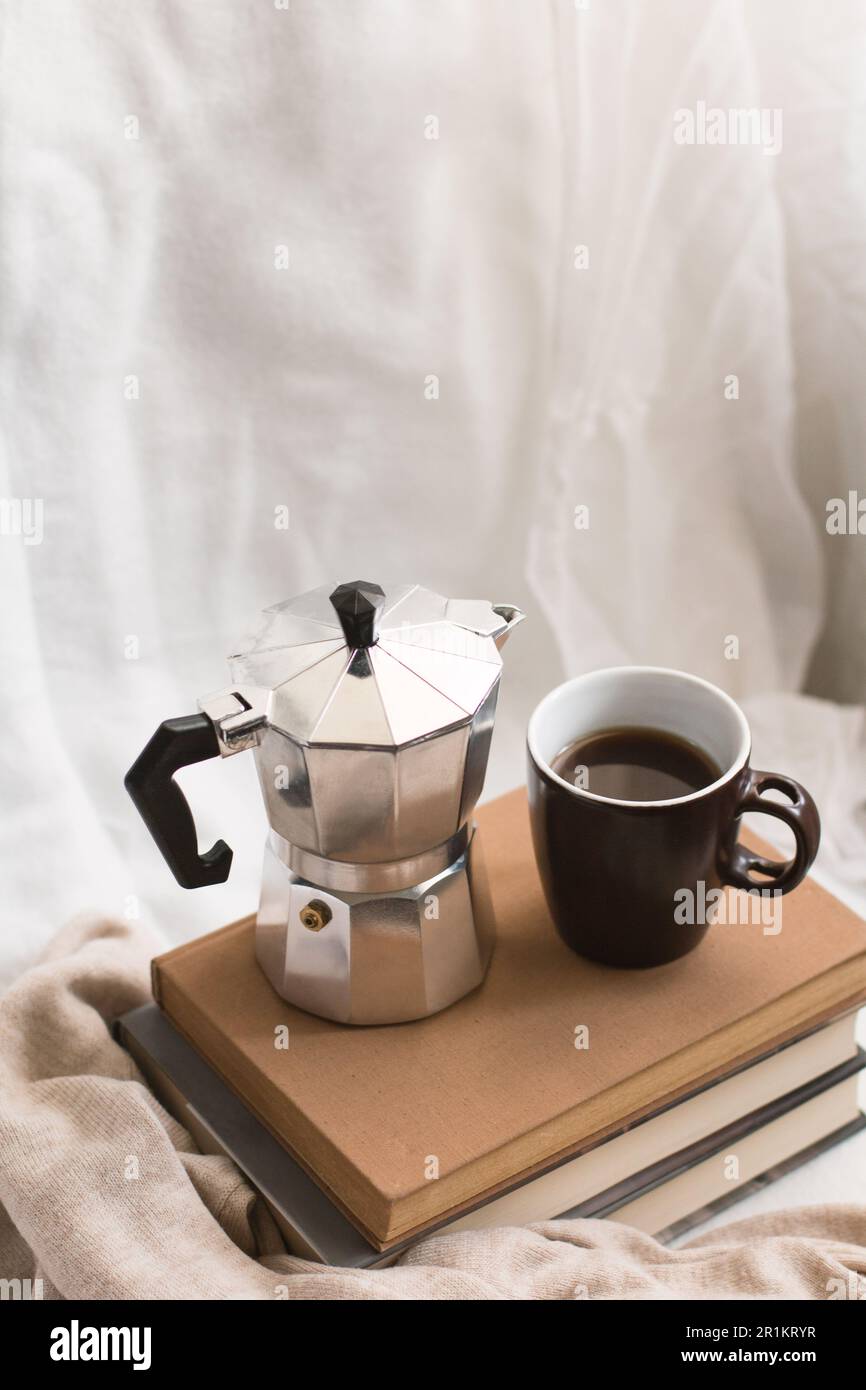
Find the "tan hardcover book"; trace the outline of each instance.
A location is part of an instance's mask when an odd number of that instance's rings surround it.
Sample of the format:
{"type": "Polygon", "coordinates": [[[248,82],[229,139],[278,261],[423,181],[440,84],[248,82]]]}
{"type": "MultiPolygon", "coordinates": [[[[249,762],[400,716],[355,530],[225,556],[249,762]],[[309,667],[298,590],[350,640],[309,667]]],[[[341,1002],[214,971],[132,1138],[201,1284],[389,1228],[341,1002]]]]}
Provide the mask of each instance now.
{"type": "Polygon", "coordinates": [[[618,971],[581,959],[561,944],[547,913],[531,849],[525,791],[516,791],[485,806],[477,813],[498,939],[487,979],[477,991],[437,1016],[409,1024],[362,1028],[335,1024],[304,1013],[279,998],[256,965],[252,917],[170,951],[153,961],[154,994],[167,1016],[373,1243],[381,1249],[529,1176],[591,1148],[611,1133],[866,1000],[866,923],[810,879],[784,900],[780,932],[749,923],[714,926],[697,949],[677,962],[645,971],[618,971]],[[275,1045],[282,1027],[288,1027],[288,1048],[275,1045]]]}

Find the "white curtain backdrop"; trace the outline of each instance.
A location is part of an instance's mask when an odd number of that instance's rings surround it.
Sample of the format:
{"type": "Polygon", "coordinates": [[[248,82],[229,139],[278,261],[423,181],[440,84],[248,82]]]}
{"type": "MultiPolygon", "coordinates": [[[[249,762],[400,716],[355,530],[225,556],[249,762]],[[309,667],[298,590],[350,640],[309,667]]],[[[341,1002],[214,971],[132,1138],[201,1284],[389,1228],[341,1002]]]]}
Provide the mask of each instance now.
{"type": "Polygon", "coordinates": [[[139,913],[176,941],[254,908],[265,822],[249,758],[199,766],[183,776],[207,843],[222,834],[237,851],[228,885],[185,895],[164,867],[122,788],[122,776],[157,724],[226,682],[225,654],[259,608],[314,585],[354,578],[421,582],[448,594],[519,603],[530,616],[509,644],[488,794],[522,781],[524,723],[537,698],[567,673],[629,659],[694,669],[742,699],[755,724],[755,762],[802,776],[819,799],[826,827],[820,870],[866,910],[866,536],[827,534],[827,499],[866,492],[866,127],[866,8],[855,0],[654,0],[416,0],[230,0],[208,3],[9,0],[3,6],[0,250],[3,533],[0,538],[4,735],[0,749],[4,925],[0,972],[8,980],[74,910],[139,913]],[[782,148],[676,143],[677,110],[780,109],[782,148]],[[22,534],[13,503],[43,503],[41,544],[22,534]]]}

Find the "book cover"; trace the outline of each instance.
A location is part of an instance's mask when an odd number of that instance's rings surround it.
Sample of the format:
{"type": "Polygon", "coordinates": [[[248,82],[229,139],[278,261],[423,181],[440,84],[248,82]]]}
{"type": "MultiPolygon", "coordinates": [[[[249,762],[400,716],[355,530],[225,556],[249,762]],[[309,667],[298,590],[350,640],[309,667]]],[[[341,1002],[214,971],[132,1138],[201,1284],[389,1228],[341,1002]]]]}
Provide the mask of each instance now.
{"type": "MultiPolygon", "coordinates": [[[[417,1237],[404,1237],[384,1251],[364,1236],[174,1028],[155,1005],[145,1005],[123,1016],[116,1024],[116,1035],[137,1061],[158,1098],[191,1133],[204,1152],[223,1152],[233,1159],[267,1201],[294,1252],[329,1264],[367,1268],[396,1259],[417,1237]]],[[[622,1181],[603,1188],[587,1200],[556,1213],[562,1219],[615,1216],[664,1184],[736,1145],[855,1075],[866,1063],[866,1055],[860,1049],[849,1058],[792,1090],[622,1181]]],[[[680,1218],[673,1228],[658,1233],[658,1239],[673,1238],[793,1167],[866,1127],[866,1117],[856,1116],[837,1129],[751,1177],[732,1185],[727,1195],[710,1200],[703,1188],[694,1211],[680,1218]]],[[[526,1219],[547,1219],[537,1210],[526,1219]]]]}

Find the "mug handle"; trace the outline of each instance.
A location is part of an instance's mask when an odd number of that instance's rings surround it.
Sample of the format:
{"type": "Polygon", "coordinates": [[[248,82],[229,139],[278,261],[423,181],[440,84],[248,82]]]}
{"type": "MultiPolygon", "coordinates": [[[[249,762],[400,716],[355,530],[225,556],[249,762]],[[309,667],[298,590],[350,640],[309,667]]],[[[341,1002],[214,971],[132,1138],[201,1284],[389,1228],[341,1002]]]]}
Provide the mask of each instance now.
{"type": "Polygon", "coordinates": [[[754,870],[774,881],[767,885],[782,893],[788,893],[802,881],[814,861],[820,841],[820,818],[812,797],[797,781],[784,775],[748,769],[735,814],[734,835],[743,813],[757,811],[777,817],[793,831],[796,843],[794,857],[788,861],[771,860],[760,855],[736,840],[729,851],[722,872],[723,882],[746,891],[762,887],[762,883],[750,877],[754,870]],[[764,798],[763,792],[776,789],[790,799],[788,804],[764,798]]]}

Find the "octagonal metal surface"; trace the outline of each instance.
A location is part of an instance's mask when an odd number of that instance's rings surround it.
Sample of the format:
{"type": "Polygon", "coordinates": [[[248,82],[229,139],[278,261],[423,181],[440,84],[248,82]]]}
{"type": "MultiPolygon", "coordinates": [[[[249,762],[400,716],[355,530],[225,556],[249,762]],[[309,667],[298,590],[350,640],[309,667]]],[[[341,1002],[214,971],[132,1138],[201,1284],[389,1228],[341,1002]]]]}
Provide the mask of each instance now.
{"type": "Polygon", "coordinates": [[[292,873],[267,847],[256,933],[256,958],[273,986],[283,998],[305,1010],[342,1023],[364,1025],[397,1023],[425,1017],[449,1006],[482,982],[492,953],[494,929],[481,845],[476,833],[467,851],[443,872],[416,887],[394,894],[330,894],[292,873]],[[310,931],[302,920],[311,903],[328,908],[329,918],[320,930],[310,931]]]}
{"type": "Polygon", "coordinates": [[[268,724],[292,738],[309,746],[401,748],[440,731],[470,723],[497,681],[502,667],[496,637],[503,629],[503,616],[489,603],[478,600],[450,600],[418,585],[385,589],[377,616],[376,639],[370,646],[354,647],[347,643],[333,596],[348,586],[325,585],[265,611],[258,625],[229,658],[234,681],[269,691],[268,724]]]}

